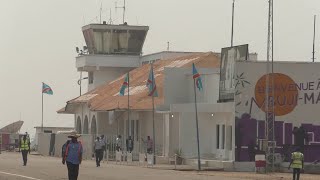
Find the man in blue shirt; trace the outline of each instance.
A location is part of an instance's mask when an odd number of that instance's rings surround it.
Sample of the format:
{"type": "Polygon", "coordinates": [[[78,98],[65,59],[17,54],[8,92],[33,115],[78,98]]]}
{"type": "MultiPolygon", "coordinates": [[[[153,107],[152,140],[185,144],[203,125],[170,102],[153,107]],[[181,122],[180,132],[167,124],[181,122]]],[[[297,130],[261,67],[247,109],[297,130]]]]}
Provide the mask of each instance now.
{"type": "Polygon", "coordinates": [[[79,172],[79,164],[81,164],[82,158],[83,148],[81,142],[76,139],[81,136],[74,131],[67,137],[72,139],[70,140],[69,140],[63,145],[62,150],[62,163],[65,164],[65,162],[67,163],[68,173],[69,180],[77,180],[79,172]]]}

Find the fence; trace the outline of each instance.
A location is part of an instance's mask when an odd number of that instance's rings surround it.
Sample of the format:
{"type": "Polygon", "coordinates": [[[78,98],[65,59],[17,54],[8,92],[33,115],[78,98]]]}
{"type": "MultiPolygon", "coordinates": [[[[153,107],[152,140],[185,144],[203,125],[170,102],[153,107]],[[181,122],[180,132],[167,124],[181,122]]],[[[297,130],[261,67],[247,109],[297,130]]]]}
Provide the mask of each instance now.
{"type": "MultiPolygon", "coordinates": [[[[43,133],[39,133],[38,138],[37,152],[45,156],[50,156],[61,157],[61,149],[63,145],[68,139],[67,134],[57,134],[43,133]]],[[[82,135],[79,139],[82,143],[83,147],[83,159],[91,159],[94,152],[93,145],[94,147],[94,140],[96,136],[90,135],[82,135]]],[[[117,135],[110,135],[106,136],[107,146],[108,153],[106,153],[108,157],[104,157],[110,160],[116,161],[116,144],[117,135]]],[[[147,150],[146,143],[140,142],[134,142],[134,148],[132,152],[132,161],[139,161],[139,154],[146,154],[147,150]]],[[[163,146],[156,144],[155,148],[155,152],[157,156],[163,156],[163,146]]],[[[121,146],[122,152],[126,153],[127,152],[125,139],[124,141],[122,137],[121,146]]]]}
{"type": "MultiPolygon", "coordinates": [[[[110,136],[106,136],[107,145],[108,153],[108,159],[111,160],[116,160],[116,140],[118,136],[116,135],[108,135],[110,136]]],[[[146,142],[140,142],[135,141],[134,143],[134,147],[132,153],[132,157],[133,161],[139,161],[139,154],[146,154],[147,152],[147,146],[146,142]]],[[[155,152],[157,156],[163,156],[163,146],[158,144],[157,143],[155,147],[156,151],[155,152]]],[[[122,138],[121,143],[121,148],[123,152],[127,152],[125,139],[124,141],[123,138],[122,138]]]]}

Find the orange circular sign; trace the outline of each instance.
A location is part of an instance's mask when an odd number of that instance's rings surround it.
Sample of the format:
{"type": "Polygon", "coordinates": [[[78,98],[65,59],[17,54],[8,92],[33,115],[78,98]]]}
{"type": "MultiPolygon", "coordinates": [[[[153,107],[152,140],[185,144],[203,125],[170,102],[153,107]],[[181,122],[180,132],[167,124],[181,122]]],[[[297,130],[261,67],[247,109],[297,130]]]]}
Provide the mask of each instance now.
{"type": "Polygon", "coordinates": [[[284,74],[278,73],[272,73],[262,76],[257,82],[255,88],[255,96],[256,102],[260,109],[265,112],[272,112],[272,103],[274,106],[274,112],[275,116],[282,116],[288,114],[293,111],[297,104],[298,100],[298,89],[295,82],[288,76],[284,74]],[[269,99],[269,108],[265,105],[268,104],[266,99],[269,99]],[[268,89],[266,89],[266,83],[268,78],[268,89]],[[275,91],[272,94],[272,88],[275,91]],[[266,91],[268,94],[268,98],[266,96],[266,91]]]}

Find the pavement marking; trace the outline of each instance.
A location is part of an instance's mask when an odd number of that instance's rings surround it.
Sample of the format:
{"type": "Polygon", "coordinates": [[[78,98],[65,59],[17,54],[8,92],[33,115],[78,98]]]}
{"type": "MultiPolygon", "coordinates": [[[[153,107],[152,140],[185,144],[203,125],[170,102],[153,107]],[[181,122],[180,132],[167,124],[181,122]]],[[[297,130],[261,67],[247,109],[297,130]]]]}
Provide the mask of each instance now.
{"type": "Polygon", "coordinates": [[[31,177],[21,175],[9,173],[1,171],[0,170],[0,174],[4,174],[14,176],[20,177],[33,180],[42,180],[40,179],[39,179],[31,177]]]}

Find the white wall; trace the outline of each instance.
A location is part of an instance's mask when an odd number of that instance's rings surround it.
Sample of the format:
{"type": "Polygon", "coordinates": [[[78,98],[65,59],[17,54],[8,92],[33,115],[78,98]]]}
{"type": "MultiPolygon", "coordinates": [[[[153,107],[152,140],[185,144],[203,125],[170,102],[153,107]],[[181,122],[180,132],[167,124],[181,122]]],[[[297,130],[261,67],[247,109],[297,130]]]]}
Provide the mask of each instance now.
{"type": "Polygon", "coordinates": [[[110,82],[118,78],[122,75],[126,73],[131,69],[129,68],[119,68],[113,67],[115,68],[106,68],[94,69],[96,70],[92,71],[93,73],[93,83],[90,84],[88,80],[88,91],[89,91],[99,86],[110,82]]]}
{"type": "MultiPolygon", "coordinates": [[[[81,128],[82,126],[81,132],[77,132],[77,133],[82,134],[83,132],[84,125],[84,121],[86,114],[89,118],[88,114],[89,116],[89,111],[86,105],[84,104],[79,104],[76,109],[75,112],[76,113],[75,116],[75,128],[77,131],[77,121],[78,117],[80,118],[81,122],[81,128]]],[[[89,119],[89,125],[90,123],[90,117],[89,119]]]]}
{"type": "MultiPolygon", "coordinates": [[[[194,85],[191,67],[190,69],[184,68],[165,68],[164,73],[164,91],[165,103],[166,105],[175,104],[190,103],[194,102],[194,85]]],[[[218,99],[219,95],[219,72],[215,69],[210,69],[200,68],[198,70],[201,75],[203,87],[203,91],[196,89],[197,97],[197,102],[202,103],[216,103],[218,99]]]]}
{"type": "MultiPolygon", "coordinates": [[[[214,113],[212,117],[212,113],[198,113],[199,131],[200,153],[201,158],[208,159],[219,159],[232,160],[232,156],[231,158],[229,154],[233,152],[228,142],[232,141],[231,137],[227,134],[227,127],[232,126],[232,117],[231,113],[214,113]],[[217,134],[216,128],[218,124],[220,125],[219,144],[220,149],[217,149],[217,134]],[[225,134],[222,133],[222,125],[226,126],[225,134]],[[223,136],[225,137],[224,144],[223,143],[223,136]]],[[[193,158],[197,157],[197,141],[195,113],[191,112],[187,113],[185,112],[180,114],[180,135],[179,133],[180,141],[180,147],[183,151],[183,155],[188,158],[193,158]]]]}
{"type": "Polygon", "coordinates": [[[90,67],[133,67],[131,68],[139,67],[140,60],[140,56],[119,55],[102,55],[96,54],[94,55],[84,55],[76,57],[76,66],[77,68],[90,67]]]}
{"type": "Polygon", "coordinates": [[[185,76],[186,71],[185,69],[177,68],[165,68],[164,71],[164,83],[163,81],[164,87],[163,85],[164,91],[164,101],[166,105],[172,104],[185,103],[189,102],[188,96],[190,93],[190,91],[188,87],[189,83],[185,76]]]}
{"type": "Polygon", "coordinates": [[[109,120],[109,112],[99,112],[98,115],[99,129],[98,127],[99,134],[103,134],[108,136],[111,135],[117,135],[117,131],[118,125],[116,120],[111,123],[109,120]]]}
{"type": "MultiPolygon", "coordinates": [[[[141,135],[146,141],[147,136],[153,137],[153,122],[152,111],[146,111],[138,113],[141,115],[139,115],[141,122],[141,135]]],[[[163,145],[163,135],[164,137],[163,128],[164,121],[163,118],[163,114],[161,114],[155,113],[155,130],[156,142],[155,140],[156,145],[163,145]]]]}
{"type": "Polygon", "coordinates": [[[49,150],[50,142],[51,134],[47,133],[39,133],[38,136],[38,145],[37,149],[38,153],[42,154],[40,155],[48,156],[49,154],[49,150]]]}
{"type": "MultiPolygon", "coordinates": [[[[204,90],[200,91],[196,88],[197,100],[198,103],[209,103],[213,104],[217,103],[219,96],[219,82],[220,78],[219,73],[217,70],[208,69],[204,69],[200,68],[202,69],[198,69],[198,71],[201,75],[203,89],[204,90]]],[[[189,91],[188,98],[188,102],[194,102],[194,84],[192,74],[189,73],[185,78],[187,79],[188,83],[188,93],[189,91]]]]}
{"type": "MultiPolygon", "coordinates": [[[[93,137],[90,135],[82,135],[79,139],[79,141],[81,141],[83,148],[83,159],[91,159],[93,151],[93,137]]],[[[50,144],[51,134],[47,133],[41,133],[39,134],[39,138],[38,153],[39,153],[44,156],[49,156],[49,150],[50,144]]],[[[55,137],[55,146],[54,144],[55,150],[55,157],[61,157],[61,153],[63,144],[68,140],[68,134],[56,134],[55,137]]]]}
{"type": "Polygon", "coordinates": [[[204,91],[204,97],[203,101],[207,103],[213,103],[213,104],[217,103],[217,102],[219,98],[219,84],[218,86],[220,79],[220,75],[217,73],[212,74],[204,75],[203,81],[204,91]]]}
{"type": "MultiPolygon", "coordinates": [[[[74,127],[66,128],[68,127],[43,127],[44,130],[53,131],[51,132],[56,134],[58,131],[69,131],[74,130],[74,127]]],[[[41,131],[41,127],[36,127],[35,142],[36,146],[38,143],[38,136],[40,132],[41,134],[42,129],[41,131]]]]}
{"type": "MultiPolygon", "coordinates": [[[[97,128],[99,125],[99,123],[97,119],[97,113],[89,110],[86,104],[79,104],[75,110],[75,119],[76,123],[75,124],[75,130],[77,127],[77,118],[80,117],[81,121],[81,125],[82,129],[81,132],[77,132],[81,134],[83,133],[84,126],[84,122],[85,116],[87,116],[89,120],[88,126],[89,124],[88,131],[89,129],[89,134],[91,134],[91,126],[93,117],[95,116],[97,124],[97,128]]],[[[96,133],[99,133],[99,129],[97,129],[98,132],[96,133]]]]}
{"type": "MultiPolygon", "coordinates": [[[[180,120],[180,148],[182,149],[184,157],[197,157],[197,141],[195,113],[181,113],[180,120]]],[[[212,120],[210,120],[208,113],[200,113],[198,114],[199,124],[200,154],[202,155],[207,154],[212,152],[212,140],[214,136],[212,125],[212,120]]]]}

